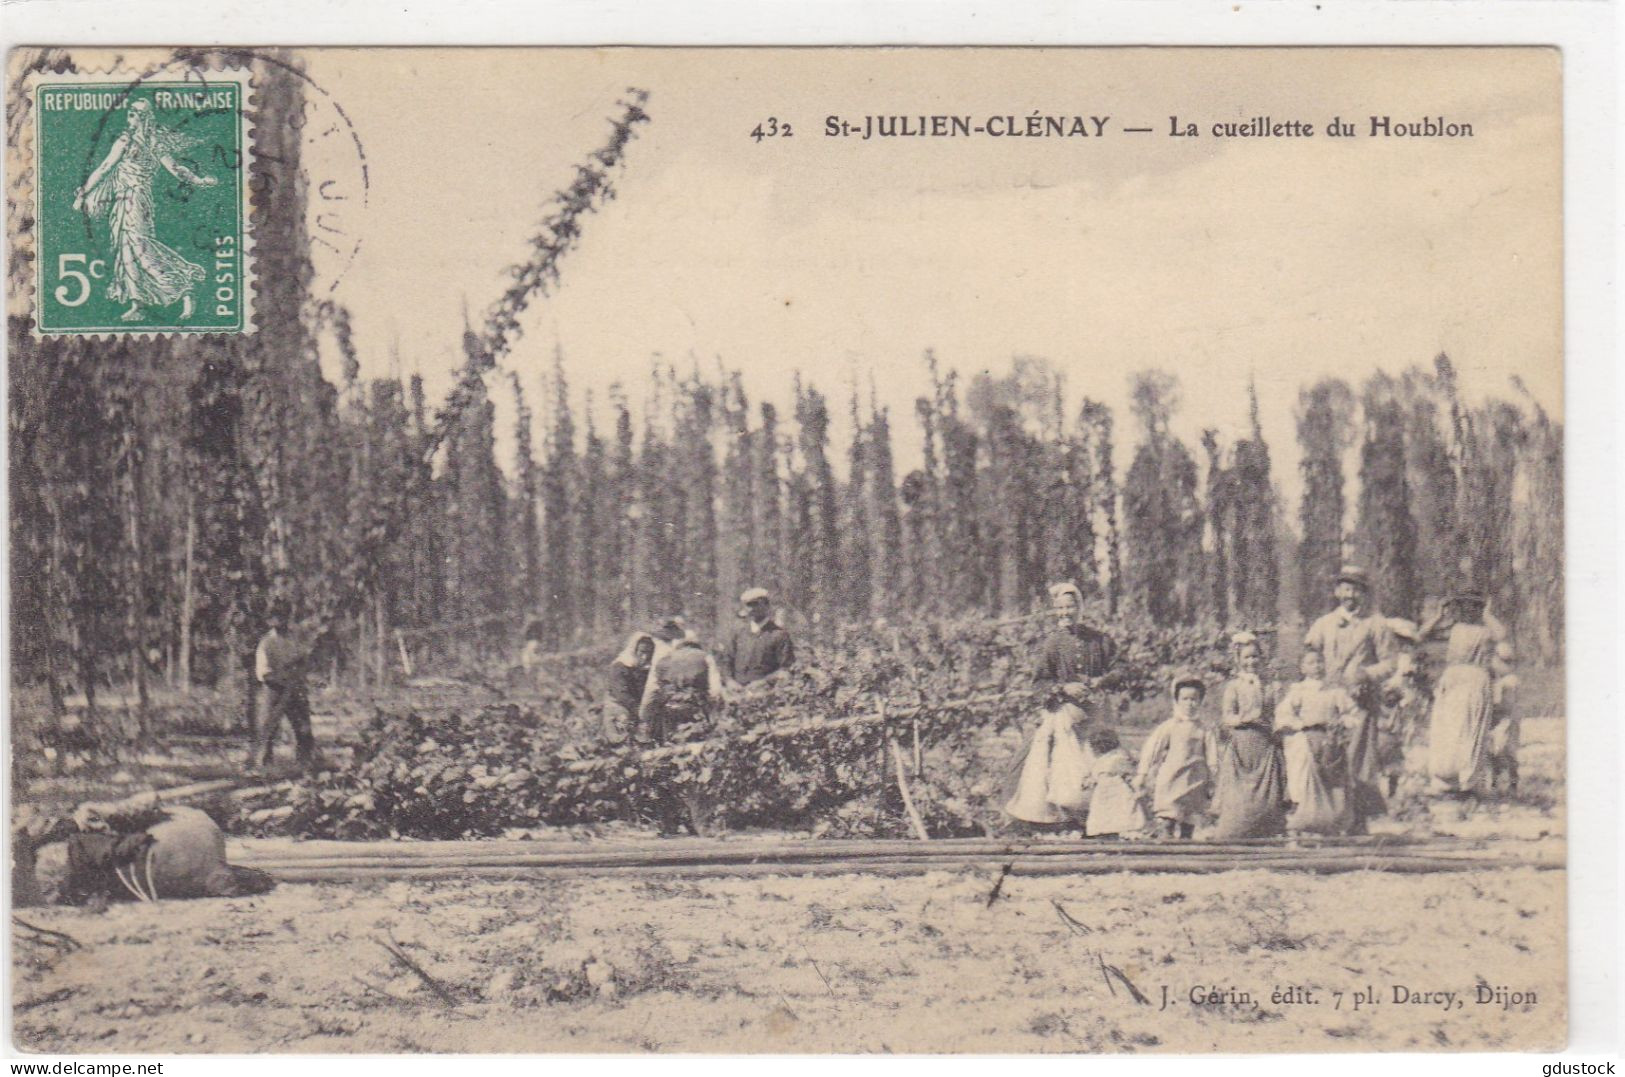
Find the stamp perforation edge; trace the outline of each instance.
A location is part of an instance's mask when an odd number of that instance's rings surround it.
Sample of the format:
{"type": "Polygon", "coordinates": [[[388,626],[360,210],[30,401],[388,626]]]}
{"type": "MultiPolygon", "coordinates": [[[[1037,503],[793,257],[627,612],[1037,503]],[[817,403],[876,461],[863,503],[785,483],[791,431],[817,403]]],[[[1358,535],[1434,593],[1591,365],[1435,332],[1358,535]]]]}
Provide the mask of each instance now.
{"type": "Polygon", "coordinates": [[[121,54],[109,65],[81,64],[71,51],[52,58],[50,49],[18,49],[13,52],[10,67],[43,58],[45,62],[11,80],[11,108],[22,111],[15,128],[19,143],[10,150],[10,165],[18,176],[12,185],[17,208],[27,206],[32,218],[28,228],[13,219],[9,227],[13,256],[35,261],[27,273],[12,275],[19,292],[8,310],[27,319],[34,339],[53,337],[100,340],[209,336],[246,336],[258,329],[258,288],[254,249],[260,214],[254,198],[253,172],[262,166],[254,136],[259,103],[251,60],[212,51],[202,54],[151,53],[154,63],[140,70],[121,54]],[[187,73],[205,75],[204,82],[236,84],[238,101],[235,135],[240,153],[238,191],[240,310],[234,326],[131,325],[48,331],[42,328],[39,306],[44,268],[41,252],[41,206],[40,115],[35,95],[42,86],[122,82],[126,88],[188,84],[187,73]]]}

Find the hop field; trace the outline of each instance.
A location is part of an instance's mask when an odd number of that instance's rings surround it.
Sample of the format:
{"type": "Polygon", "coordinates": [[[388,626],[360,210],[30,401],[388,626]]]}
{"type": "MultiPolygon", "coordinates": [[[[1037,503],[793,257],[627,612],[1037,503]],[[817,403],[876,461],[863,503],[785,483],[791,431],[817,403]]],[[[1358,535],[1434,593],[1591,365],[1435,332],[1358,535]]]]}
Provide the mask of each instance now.
{"type": "MultiPolygon", "coordinates": [[[[514,827],[610,823],[648,816],[660,791],[675,784],[717,805],[727,827],[772,827],[848,836],[902,834],[907,827],[889,753],[907,754],[914,802],[930,832],[943,836],[983,833],[995,820],[997,778],[1041,701],[1031,679],[1032,656],[1047,625],[1037,618],[1012,621],[850,630],[829,644],[806,648],[797,669],[734,695],[712,725],[686,743],[650,753],[628,742],[599,699],[604,656],[574,655],[548,663],[525,701],[435,710],[412,707],[378,709],[359,740],[363,747],[353,760],[300,785],[274,826],[279,832],[330,838],[489,836],[514,827]]],[[[1120,656],[1112,672],[1094,685],[1101,721],[1138,725],[1175,670],[1222,677],[1225,639],[1218,630],[1145,628],[1119,635],[1120,656]]]]}

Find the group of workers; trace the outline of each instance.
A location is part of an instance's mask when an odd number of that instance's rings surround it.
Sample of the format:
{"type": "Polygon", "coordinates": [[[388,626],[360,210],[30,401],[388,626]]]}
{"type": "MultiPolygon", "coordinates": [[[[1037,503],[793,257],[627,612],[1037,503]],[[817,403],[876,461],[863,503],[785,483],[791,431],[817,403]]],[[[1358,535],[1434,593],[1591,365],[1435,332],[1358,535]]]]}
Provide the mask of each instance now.
{"type": "MultiPolygon", "coordinates": [[[[1313,622],[1305,637],[1299,680],[1284,687],[1268,674],[1264,639],[1248,631],[1232,636],[1233,675],[1222,685],[1216,716],[1202,715],[1210,686],[1200,675],[1173,678],[1170,714],[1141,745],[1137,761],[1122,744],[1094,683],[1113,668],[1117,649],[1109,635],[1083,622],[1081,591],[1068,582],[1050,588],[1055,626],[1037,649],[1033,679],[1044,692],[1036,722],[1014,760],[999,803],[1008,817],[1022,828],[1082,829],[1089,835],[1155,834],[1190,838],[1208,820],[1217,840],[1295,833],[1360,834],[1396,793],[1409,748],[1426,744],[1424,771],[1435,793],[1467,797],[1517,789],[1519,729],[1511,644],[1480,591],[1459,590],[1423,625],[1370,610],[1370,582],[1364,570],[1345,566],[1336,576],[1333,610],[1313,622]],[[1432,680],[1420,648],[1435,639],[1443,642],[1442,671],[1432,680]]],[[[608,693],[624,723],[618,734],[644,746],[703,736],[718,708],[738,689],[772,679],[796,661],[791,636],[774,617],[771,593],[755,586],[740,594],[740,627],[714,652],[676,615],[632,635],[610,665],[608,693]]],[[[269,766],[275,736],[285,720],[293,732],[298,763],[309,770],[316,760],[305,677],[306,650],[288,635],[288,604],[274,600],[255,655],[254,676],[265,689],[262,716],[251,752],[250,767],[269,766]]]]}
{"type": "Polygon", "coordinates": [[[704,723],[734,689],[765,681],[791,666],[796,657],[790,635],[773,617],[772,596],[765,588],[753,587],[741,593],[739,615],[743,623],[714,655],[679,616],[668,617],[648,631],[634,632],[609,667],[609,696],[626,722],[624,734],[637,743],[661,745],[704,723]]]}
{"type": "Polygon", "coordinates": [[[1216,718],[1202,718],[1209,685],[1200,676],[1178,676],[1171,685],[1171,713],[1142,744],[1137,767],[1107,724],[1085,680],[1103,675],[1113,661],[1110,641],[1079,621],[1080,594],[1070,583],[1051,588],[1058,627],[1042,646],[1035,674],[1051,690],[1035,728],[1015,759],[1002,808],[1011,819],[1029,828],[1081,828],[1091,836],[1151,833],[1189,839],[1210,818],[1214,840],[1266,837],[1285,833],[1362,834],[1370,818],[1385,812],[1405,770],[1407,748],[1426,740],[1425,773],[1434,794],[1469,797],[1516,789],[1519,716],[1513,699],[1517,683],[1506,629],[1488,611],[1485,595],[1469,588],[1455,594],[1423,625],[1369,610],[1370,582],[1364,570],[1347,565],[1336,575],[1335,608],[1314,622],[1305,637],[1299,680],[1283,689],[1267,674],[1263,641],[1251,631],[1232,636],[1234,674],[1223,686],[1216,718]],[[1435,638],[1444,641],[1443,671],[1430,687],[1419,650],[1435,638]]]}

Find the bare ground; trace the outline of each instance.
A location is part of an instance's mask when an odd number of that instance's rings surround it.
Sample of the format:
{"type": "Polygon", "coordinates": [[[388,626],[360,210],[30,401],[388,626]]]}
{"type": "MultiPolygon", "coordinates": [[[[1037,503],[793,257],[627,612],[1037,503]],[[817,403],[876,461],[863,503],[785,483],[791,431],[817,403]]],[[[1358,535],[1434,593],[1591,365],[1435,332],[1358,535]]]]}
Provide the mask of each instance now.
{"type": "MultiPolygon", "coordinates": [[[[990,903],[995,876],[979,869],[903,878],[868,876],[640,881],[634,878],[286,885],[259,898],[22,910],[28,923],[72,935],[83,947],[72,951],[13,927],[14,1042],[20,1050],[57,1053],[326,1052],[1192,1052],[1554,1049],[1566,1039],[1564,872],[1511,869],[1460,874],[1321,876],[1246,870],[1219,875],[1123,875],[1006,879],[990,903]],[[1522,1002],[1476,1002],[1477,984],[1523,993],[1522,1002]],[[1455,994],[1417,1004],[1394,1001],[1396,990],[1455,994]],[[1246,992],[1193,1004],[1193,987],[1246,992]],[[394,939],[434,986],[380,944],[394,939]]],[[[1546,850],[1562,842],[1560,721],[1526,724],[1524,800],[1470,811],[1446,803],[1383,821],[1382,829],[1473,837],[1546,850]]]]}
{"type": "Polygon", "coordinates": [[[839,1052],[1194,1051],[1553,1048],[1564,1040],[1564,897],[1560,873],[1523,870],[1433,876],[1234,874],[1007,879],[990,907],[991,874],[973,871],[900,878],[858,876],[679,881],[596,880],[288,885],[257,899],[29,911],[29,923],[72,934],[84,947],[68,954],[15,933],[15,1044],[31,1051],[149,1053],[225,1052],[718,1051],[839,1052]],[[1475,1004],[1477,982],[1534,993],[1534,1005],[1475,1004]],[[1394,1003],[1393,987],[1458,993],[1462,1007],[1394,1003]],[[377,942],[390,937],[457,1002],[453,1008],[377,942]],[[1192,1005],[1191,988],[1238,988],[1250,1001],[1192,1005]],[[1316,1005],[1272,1003],[1272,991],[1297,985],[1315,993],[1316,1005]],[[1355,1011],[1352,992],[1370,985],[1380,1001],[1355,1011]]]}

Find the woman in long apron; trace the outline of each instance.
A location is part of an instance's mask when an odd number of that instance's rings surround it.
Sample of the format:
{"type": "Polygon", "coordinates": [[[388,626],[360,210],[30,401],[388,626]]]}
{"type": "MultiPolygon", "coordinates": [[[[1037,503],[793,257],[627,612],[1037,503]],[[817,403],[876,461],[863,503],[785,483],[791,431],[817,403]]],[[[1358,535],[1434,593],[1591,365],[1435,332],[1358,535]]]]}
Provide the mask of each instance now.
{"type": "Polygon", "coordinates": [[[1217,766],[1215,808],[1218,820],[1213,836],[1217,840],[1275,836],[1285,831],[1286,786],[1284,765],[1273,729],[1276,688],[1262,673],[1262,646],[1253,633],[1238,633],[1233,639],[1239,671],[1224,687],[1220,706],[1221,742],[1217,766]]]}
{"type": "Polygon", "coordinates": [[[1085,741],[1086,715],[1065,686],[1055,686],[1047,699],[1037,727],[1014,761],[1006,786],[1005,813],[1018,822],[1038,826],[1052,826],[1075,820],[1082,821],[1088,805],[1087,788],[1092,776],[1094,757],[1085,741]]]}
{"type": "Polygon", "coordinates": [[[1487,614],[1484,594],[1469,590],[1457,595],[1450,604],[1453,620],[1448,629],[1444,671],[1438,681],[1430,720],[1429,769],[1435,791],[1455,795],[1478,795],[1489,790],[1491,745],[1490,738],[1494,702],[1492,673],[1497,669],[1496,652],[1505,635],[1504,627],[1487,614]]]}
{"type": "Polygon", "coordinates": [[[1091,779],[1093,757],[1086,740],[1093,702],[1086,698],[1089,682],[1107,672],[1115,650],[1108,637],[1081,624],[1082,594],[1074,584],[1063,582],[1049,587],[1055,627],[1041,645],[1034,672],[1035,687],[1044,693],[1037,725],[1026,738],[1010,764],[998,802],[1008,816],[1022,825],[1050,826],[1081,818],[1088,805],[1087,787],[1091,779]]]}

